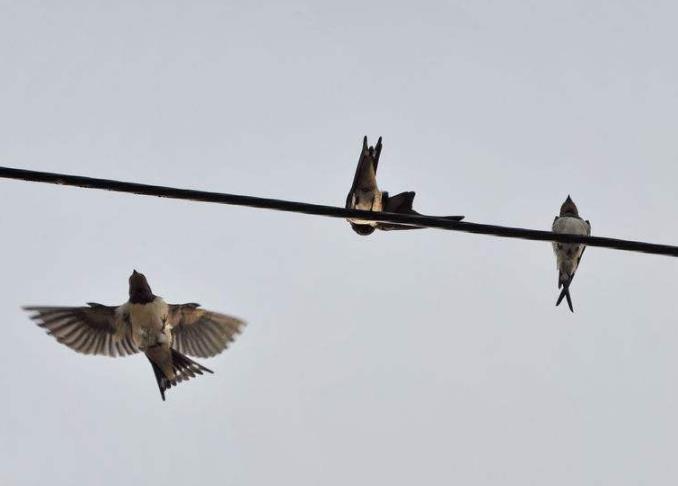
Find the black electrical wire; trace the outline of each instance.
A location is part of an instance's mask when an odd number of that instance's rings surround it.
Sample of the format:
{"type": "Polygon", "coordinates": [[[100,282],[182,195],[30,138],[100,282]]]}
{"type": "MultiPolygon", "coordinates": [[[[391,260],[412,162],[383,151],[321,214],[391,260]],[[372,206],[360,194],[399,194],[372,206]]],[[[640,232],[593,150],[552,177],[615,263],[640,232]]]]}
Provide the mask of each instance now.
{"type": "Polygon", "coordinates": [[[87,177],[10,168],[0,166],[0,177],[4,178],[96,189],[185,200],[251,207],[331,217],[340,218],[348,218],[395,223],[502,237],[541,241],[555,241],[565,243],[582,243],[589,246],[678,257],[678,247],[674,246],[604,237],[561,234],[546,231],[482,224],[464,221],[454,221],[441,217],[355,210],[323,205],[249,196],[184,189],[87,177]]]}

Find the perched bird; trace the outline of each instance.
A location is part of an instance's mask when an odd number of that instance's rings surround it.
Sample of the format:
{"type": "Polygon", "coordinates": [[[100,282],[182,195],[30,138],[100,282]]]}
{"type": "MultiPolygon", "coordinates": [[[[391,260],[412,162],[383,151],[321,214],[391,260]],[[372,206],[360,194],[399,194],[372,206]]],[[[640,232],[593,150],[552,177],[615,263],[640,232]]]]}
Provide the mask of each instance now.
{"type": "MultiPolygon", "coordinates": [[[[580,262],[586,246],[582,244],[571,244],[567,243],[553,242],[552,245],[557,261],[557,267],[559,272],[558,279],[558,288],[562,288],[561,292],[557,300],[556,307],[566,298],[570,310],[574,312],[571,298],[569,288],[573,279],[580,262]]],[[[552,227],[552,231],[556,233],[573,234],[590,236],[591,232],[591,226],[589,221],[584,221],[579,215],[577,207],[569,195],[561,207],[559,216],[555,217],[552,227]]]]}
{"type": "MultiPolygon", "coordinates": [[[[382,137],[378,139],[376,146],[368,146],[367,137],[364,137],[362,149],[351,188],[347,196],[345,208],[350,209],[356,209],[379,212],[387,212],[418,215],[413,209],[413,202],[415,195],[414,191],[403,192],[393,196],[389,196],[388,192],[381,191],[377,184],[376,174],[382,149],[382,137]]],[[[420,227],[414,226],[357,219],[347,219],[354,231],[361,235],[370,235],[375,229],[386,230],[397,230],[416,229],[420,227]]],[[[462,220],[464,216],[449,216],[444,218],[456,221],[462,220]]]]}
{"type": "Polygon", "coordinates": [[[214,356],[224,351],[246,324],[237,318],[201,309],[197,303],[177,304],[168,304],[160,297],[153,294],[145,276],[134,270],[129,279],[129,301],[119,306],[108,306],[96,303],[88,303],[88,307],[65,307],[27,306],[23,309],[33,313],[30,317],[61,343],[80,353],[105,355],[113,357],[130,355],[140,351],[145,353],[152,366],[163,401],[167,389],[204,372],[213,372],[183,355],[206,358],[214,356]]]}

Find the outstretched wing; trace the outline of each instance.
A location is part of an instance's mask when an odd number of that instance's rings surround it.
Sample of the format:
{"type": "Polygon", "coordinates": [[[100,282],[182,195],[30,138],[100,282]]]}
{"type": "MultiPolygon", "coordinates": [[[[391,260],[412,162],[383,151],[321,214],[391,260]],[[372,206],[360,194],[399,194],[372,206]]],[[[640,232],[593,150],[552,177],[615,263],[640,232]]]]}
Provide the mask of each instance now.
{"type": "Polygon", "coordinates": [[[103,355],[114,357],[130,355],[139,351],[133,341],[128,316],[121,312],[116,312],[116,307],[107,306],[95,303],[88,303],[89,307],[64,307],[30,306],[22,307],[27,311],[32,313],[31,318],[50,335],[54,336],[57,341],[80,353],[103,355]]]}
{"type": "Polygon", "coordinates": [[[246,323],[234,317],[202,309],[195,302],[181,305],[170,305],[168,320],[173,332],[173,347],[181,353],[196,357],[206,358],[214,356],[224,351],[240,332],[246,323]]]}

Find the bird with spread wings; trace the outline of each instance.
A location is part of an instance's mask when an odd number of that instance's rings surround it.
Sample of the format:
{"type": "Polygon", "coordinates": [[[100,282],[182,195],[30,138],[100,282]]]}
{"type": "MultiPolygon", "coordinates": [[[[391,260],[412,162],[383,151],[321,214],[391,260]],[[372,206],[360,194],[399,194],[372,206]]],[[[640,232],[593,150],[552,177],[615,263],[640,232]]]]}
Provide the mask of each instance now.
{"type": "Polygon", "coordinates": [[[197,303],[177,304],[168,304],[160,297],[153,294],[144,275],[135,270],[129,280],[129,301],[119,306],[110,306],[94,303],[81,307],[31,306],[24,307],[35,321],[59,342],[80,353],[114,357],[131,355],[140,352],[144,352],[151,363],[163,401],[167,389],[183,381],[212,371],[190,359],[186,355],[202,358],[212,357],[224,351],[242,330],[245,322],[237,318],[203,309],[197,303]]]}

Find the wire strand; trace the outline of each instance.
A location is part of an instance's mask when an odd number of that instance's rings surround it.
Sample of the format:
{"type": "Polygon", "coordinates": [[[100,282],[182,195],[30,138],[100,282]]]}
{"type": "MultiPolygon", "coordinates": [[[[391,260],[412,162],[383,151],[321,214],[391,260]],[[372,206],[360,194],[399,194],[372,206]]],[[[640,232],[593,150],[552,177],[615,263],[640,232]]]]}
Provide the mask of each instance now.
{"type": "Polygon", "coordinates": [[[357,210],[316,204],[250,196],[185,189],[63,174],[36,171],[4,167],[0,167],[0,178],[55,184],[176,199],[242,206],[346,219],[348,218],[401,224],[509,238],[568,243],[581,243],[589,246],[660,255],[678,257],[678,247],[675,246],[603,237],[553,233],[555,232],[450,220],[443,217],[357,210]]]}

